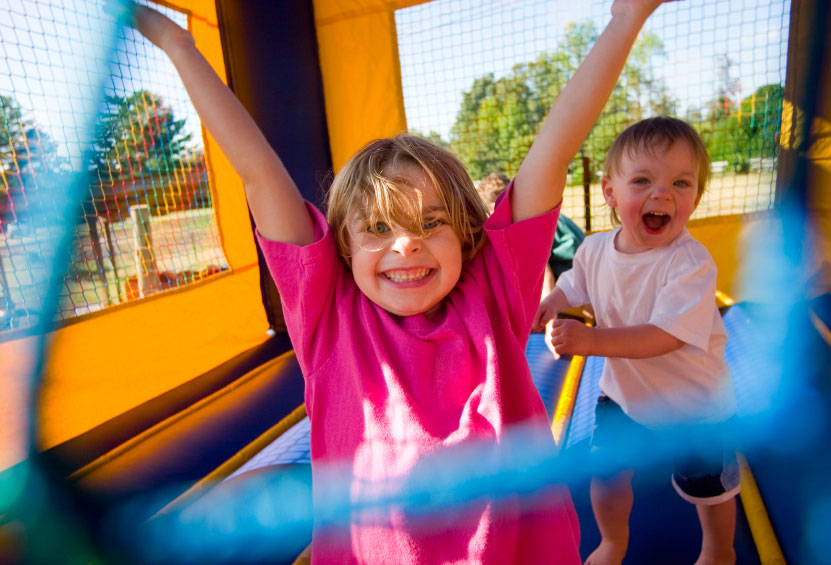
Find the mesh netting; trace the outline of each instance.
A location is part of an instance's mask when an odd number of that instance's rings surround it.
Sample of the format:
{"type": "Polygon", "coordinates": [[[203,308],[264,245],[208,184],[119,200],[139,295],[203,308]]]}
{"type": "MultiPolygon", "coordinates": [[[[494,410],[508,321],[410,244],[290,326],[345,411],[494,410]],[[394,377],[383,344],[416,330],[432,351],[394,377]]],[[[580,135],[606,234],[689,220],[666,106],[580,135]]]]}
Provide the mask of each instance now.
{"type": "MultiPolygon", "coordinates": [[[[91,89],[90,61],[78,53],[108,53],[109,48],[94,49],[101,38],[103,2],[55,0],[42,2],[11,0],[0,11],[0,75],[8,78],[0,86],[0,331],[23,329],[35,325],[43,306],[42,283],[50,264],[46,244],[68,220],[76,223],[70,268],[64,275],[58,318],[67,319],[194,282],[227,269],[216,226],[202,141],[201,126],[175,70],[165,55],[129,28],[122,30],[118,48],[105,63],[112,70],[106,88],[106,100],[98,115],[93,144],[79,148],[86,107],[91,103],[84,93],[91,89]],[[79,170],[88,176],[88,187],[77,219],[59,218],[50,202],[79,170]]],[[[187,15],[170,10],[162,10],[186,28],[187,15]]]]}
{"type": "MultiPolygon", "coordinates": [[[[590,232],[611,227],[610,215],[598,187],[606,151],[615,137],[629,124],[651,115],[673,115],[691,122],[703,136],[714,166],[710,185],[693,218],[749,213],[769,209],[773,205],[787,47],[789,0],[766,2],[709,0],[665,4],[648,20],[632,52],[613,95],[571,167],[562,212],[590,232]]],[[[555,2],[537,0],[438,0],[395,12],[408,129],[449,147],[465,162],[475,181],[496,170],[512,177],[534,138],[548,109],[610,18],[609,1],[555,2]]]]}

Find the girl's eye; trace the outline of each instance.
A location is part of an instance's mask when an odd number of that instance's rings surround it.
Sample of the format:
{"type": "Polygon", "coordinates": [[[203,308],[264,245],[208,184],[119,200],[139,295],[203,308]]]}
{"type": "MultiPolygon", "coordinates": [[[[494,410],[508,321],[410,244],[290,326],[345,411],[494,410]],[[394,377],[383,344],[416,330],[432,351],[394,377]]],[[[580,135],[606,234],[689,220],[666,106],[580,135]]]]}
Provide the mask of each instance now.
{"type": "Polygon", "coordinates": [[[691,186],[691,183],[685,180],[679,180],[675,182],[675,186],[681,187],[683,188],[691,186]]]}
{"type": "Polygon", "coordinates": [[[428,230],[437,228],[445,222],[443,220],[436,218],[426,220],[422,225],[422,228],[428,230]]]}
{"type": "Polygon", "coordinates": [[[639,178],[634,179],[634,184],[641,184],[639,185],[648,184],[649,182],[649,180],[647,178],[643,177],[639,177],[639,178]]]}
{"type": "Polygon", "coordinates": [[[382,222],[378,222],[374,224],[367,227],[367,231],[371,233],[380,234],[389,233],[390,229],[388,225],[382,222]]]}

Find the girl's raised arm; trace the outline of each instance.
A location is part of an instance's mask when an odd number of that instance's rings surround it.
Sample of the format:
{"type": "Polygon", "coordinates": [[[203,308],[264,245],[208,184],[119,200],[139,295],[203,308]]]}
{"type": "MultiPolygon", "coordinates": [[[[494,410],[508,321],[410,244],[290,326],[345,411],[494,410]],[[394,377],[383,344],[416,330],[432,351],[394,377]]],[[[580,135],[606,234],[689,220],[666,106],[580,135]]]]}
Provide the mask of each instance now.
{"type": "Polygon", "coordinates": [[[612,19],[566,86],[558,96],[547,117],[540,132],[522,163],[516,175],[511,204],[514,222],[536,216],[552,209],[561,201],[569,164],[585,140],[611,94],[637,35],[646,19],[664,0],[616,0],[612,7],[612,19]]]}
{"type": "Polygon", "coordinates": [[[202,123],[215,139],[233,167],[243,180],[250,209],[259,232],[268,239],[304,245],[312,242],[314,237],[312,222],[299,191],[277,155],[246,110],[197,49],[191,35],[163,14],[143,6],[133,5],[133,22],[138,31],[167,54],[177,70],[202,123]]]}

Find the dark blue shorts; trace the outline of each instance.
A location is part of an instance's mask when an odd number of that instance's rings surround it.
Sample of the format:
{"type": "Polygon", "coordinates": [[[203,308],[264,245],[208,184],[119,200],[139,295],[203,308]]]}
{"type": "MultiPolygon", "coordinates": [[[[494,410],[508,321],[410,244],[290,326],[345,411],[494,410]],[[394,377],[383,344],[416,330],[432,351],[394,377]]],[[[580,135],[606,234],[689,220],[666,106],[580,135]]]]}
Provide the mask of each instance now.
{"type": "MultiPolygon", "coordinates": [[[[726,446],[717,430],[724,430],[722,425],[706,436],[706,443],[702,448],[701,441],[695,441],[695,448],[680,456],[676,455],[672,459],[673,466],[672,483],[677,493],[684,499],[694,504],[710,505],[719,504],[737,495],[740,489],[739,473],[735,450],[726,446]]],[[[622,453],[628,445],[655,446],[668,441],[678,441],[677,437],[647,428],[628,417],[617,403],[605,395],[600,395],[595,411],[595,424],[591,441],[592,453],[622,453]]],[[[634,465],[624,465],[620,468],[634,468],[634,465]]],[[[701,439],[700,433],[696,438],[701,439]]]]}

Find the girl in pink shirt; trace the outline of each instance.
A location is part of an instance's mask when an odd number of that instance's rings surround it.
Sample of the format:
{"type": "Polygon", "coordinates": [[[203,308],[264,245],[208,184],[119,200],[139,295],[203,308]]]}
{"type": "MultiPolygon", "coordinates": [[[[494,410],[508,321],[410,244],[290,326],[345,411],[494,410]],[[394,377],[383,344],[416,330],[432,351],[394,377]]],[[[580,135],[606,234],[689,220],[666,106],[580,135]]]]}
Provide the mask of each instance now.
{"type": "MultiPolygon", "coordinates": [[[[509,189],[490,217],[462,164],[449,152],[417,137],[403,135],[372,142],[356,154],[337,175],[330,191],[326,218],[303,200],[290,176],[249,115],[196,49],[190,35],[158,12],[134,6],[135,27],[171,57],[205,126],[213,135],[242,179],[269,269],[279,289],[287,325],[306,382],[305,399],[311,422],[311,449],[315,503],[319,509],[342,496],[359,504],[378,492],[393,493],[416,467],[444,449],[476,445],[476,469],[498,461],[513,445],[512,427],[523,426],[523,444],[551,451],[554,447],[544,407],[532,382],[524,351],[536,309],[569,165],[607,100],[641,25],[662,0],[617,0],[612,7],[612,20],[556,102],[509,189]],[[346,480],[324,485],[323,478],[329,463],[346,472],[346,480]]],[[[563,488],[550,487],[533,494],[533,504],[518,495],[476,498],[439,516],[417,517],[399,507],[353,513],[336,527],[317,522],[312,544],[312,560],[317,563],[579,563],[579,528],[569,496],[563,488]]]]}

